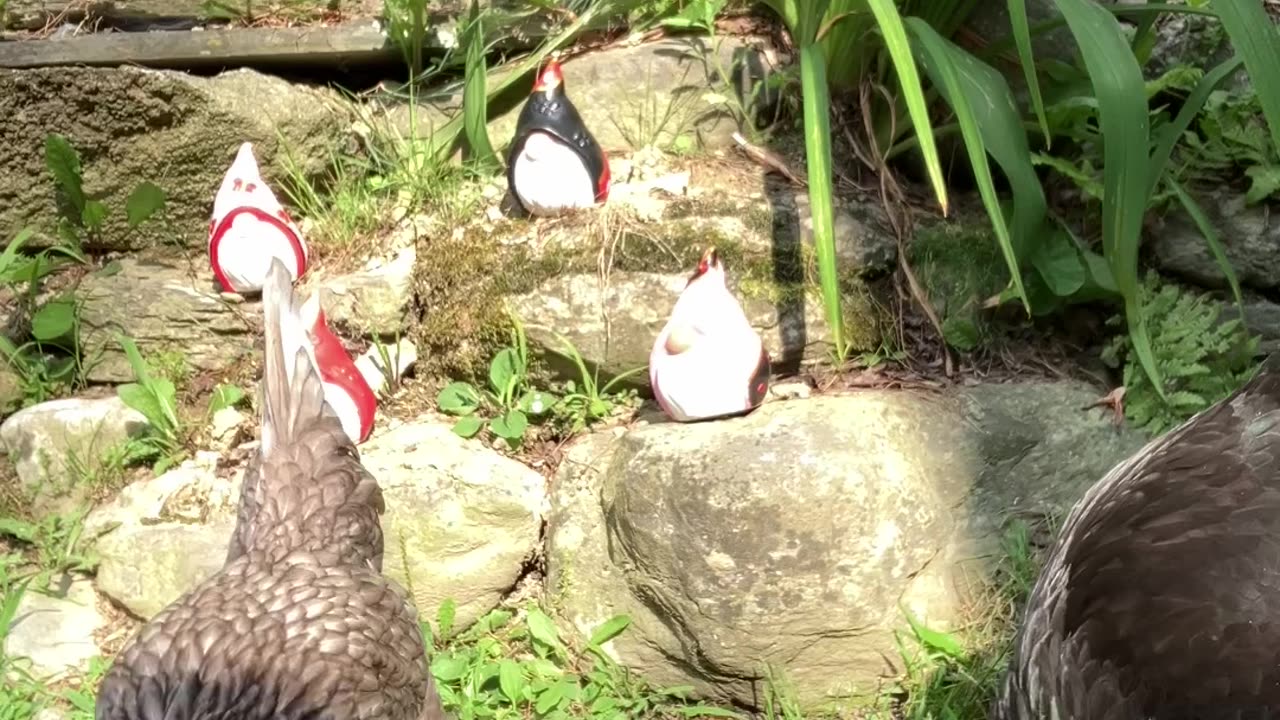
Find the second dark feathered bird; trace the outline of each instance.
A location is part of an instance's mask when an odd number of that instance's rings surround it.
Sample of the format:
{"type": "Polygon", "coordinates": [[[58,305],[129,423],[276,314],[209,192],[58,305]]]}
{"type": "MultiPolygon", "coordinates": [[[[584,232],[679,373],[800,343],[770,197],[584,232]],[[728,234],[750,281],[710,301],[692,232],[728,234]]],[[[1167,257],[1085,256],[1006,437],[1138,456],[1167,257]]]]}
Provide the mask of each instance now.
{"type": "Polygon", "coordinates": [[[1280,717],[1280,361],[1273,356],[1246,386],[1148,445],[1116,467],[1085,495],[1068,517],[1028,601],[1006,685],[994,711],[999,720],[1251,719],[1280,717]]]}

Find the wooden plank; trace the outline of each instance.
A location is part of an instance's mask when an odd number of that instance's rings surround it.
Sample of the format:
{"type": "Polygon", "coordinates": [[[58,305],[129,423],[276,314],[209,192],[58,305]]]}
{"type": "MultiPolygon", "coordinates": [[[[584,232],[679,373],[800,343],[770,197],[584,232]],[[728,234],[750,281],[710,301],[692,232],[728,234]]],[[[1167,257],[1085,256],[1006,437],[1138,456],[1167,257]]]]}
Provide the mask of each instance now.
{"type": "MultiPolygon", "coordinates": [[[[90,18],[99,29],[152,30],[188,29],[209,23],[274,18],[270,25],[314,25],[314,20],[325,17],[343,22],[372,20],[383,15],[382,0],[274,0],[270,3],[259,0],[8,0],[0,4],[4,8],[3,29],[30,31],[65,23],[77,24],[90,18]]],[[[428,0],[427,14],[431,24],[449,24],[468,13],[469,3],[457,0],[428,0]]],[[[481,7],[516,12],[526,9],[511,0],[481,0],[481,7]]]]}
{"type": "Polygon", "coordinates": [[[380,29],[370,24],[309,28],[250,28],[132,33],[100,33],[61,39],[11,41],[0,43],[0,68],[29,68],[62,65],[112,66],[127,64],[166,68],[188,68],[286,63],[292,65],[381,62],[399,57],[399,52],[380,29]]]}
{"type": "MultiPolygon", "coordinates": [[[[380,63],[401,60],[401,52],[376,22],[370,21],[333,26],[280,28],[213,28],[205,30],[97,33],[60,38],[0,41],[0,68],[28,68],[65,65],[114,66],[125,64],[174,69],[276,65],[303,66],[380,63]]],[[[491,28],[488,33],[498,49],[509,52],[533,49],[551,32],[545,19],[534,17],[491,28]]],[[[424,41],[428,56],[438,55],[458,41],[455,23],[432,23],[424,41]]]]}

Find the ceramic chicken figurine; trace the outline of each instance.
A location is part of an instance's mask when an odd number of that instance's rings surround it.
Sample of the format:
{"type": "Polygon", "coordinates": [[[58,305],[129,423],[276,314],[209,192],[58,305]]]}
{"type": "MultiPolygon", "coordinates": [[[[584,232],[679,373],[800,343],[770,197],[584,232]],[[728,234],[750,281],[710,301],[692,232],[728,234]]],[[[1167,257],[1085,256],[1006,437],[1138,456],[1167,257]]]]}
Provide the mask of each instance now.
{"type": "Polygon", "coordinates": [[[680,296],[667,323],[657,337],[651,352],[649,366],[651,384],[655,396],[665,413],[675,421],[686,422],[743,414],[759,406],[767,395],[772,364],[760,336],[749,322],[740,304],[727,288],[725,270],[715,248],[710,248],[703,255],[695,272],[680,296]]]}
{"type": "Polygon", "coordinates": [[[313,346],[318,369],[324,385],[325,398],[338,416],[347,435],[357,444],[363,444],[372,432],[377,406],[377,397],[365,378],[359,371],[339,339],[329,327],[319,301],[320,292],[316,291],[301,309],[304,326],[309,327],[309,339],[313,346]]]}
{"type": "Polygon", "coordinates": [[[1272,356],[1246,386],[1146,446],[1106,474],[1071,510],[1030,595],[1003,692],[995,708],[999,720],[1106,720],[1276,717],[1280,710],[1280,363],[1272,356]]]}
{"type": "Polygon", "coordinates": [[[326,398],[285,263],[273,259],[263,292],[266,354],[262,388],[261,448],[245,474],[237,520],[224,567],[160,612],[138,632],[105,675],[96,702],[96,720],[298,720],[318,718],[349,720],[444,720],[445,716],[427,665],[416,612],[401,588],[382,576],[383,538],[379,515],[386,509],[379,483],[363,468],[357,451],[326,398]]]}
{"type": "Polygon", "coordinates": [[[550,59],[539,74],[531,94],[520,113],[508,155],[507,170],[509,186],[522,207],[534,216],[553,216],[572,209],[591,207],[607,200],[610,184],[610,171],[606,155],[584,122],[577,109],[566,94],[564,77],[558,61],[550,59]]]}
{"type": "Polygon", "coordinates": [[[210,224],[208,248],[213,275],[225,293],[246,294],[260,292],[273,259],[281,259],[294,282],[306,272],[308,261],[308,249],[301,231],[261,176],[251,142],[245,142],[241,146],[216,195],[210,224]]]}

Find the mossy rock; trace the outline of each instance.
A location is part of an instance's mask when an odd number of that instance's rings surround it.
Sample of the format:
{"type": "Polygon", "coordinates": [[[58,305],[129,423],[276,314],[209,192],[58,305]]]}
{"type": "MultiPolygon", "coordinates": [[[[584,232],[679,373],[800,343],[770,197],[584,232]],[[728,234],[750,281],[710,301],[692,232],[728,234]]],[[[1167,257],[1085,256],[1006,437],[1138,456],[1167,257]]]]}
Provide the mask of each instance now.
{"type": "Polygon", "coordinates": [[[934,223],[919,230],[910,249],[911,263],[934,309],[942,322],[944,338],[948,344],[962,351],[970,351],[992,340],[993,329],[984,315],[982,306],[985,300],[1000,292],[1010,281],[1005,260],[989,227],[972,220],[934,223]]]}
{"type": "MultiPolygon", "coordinates": [[[[423,350],[429,373],[460,377],[483,375],[494,352],[509,341],[511,325],[505,308],[512,307],[524,322],[546,326],[571,338],[589,364],[603,368],[606,376],[647,360],[648,348],[678,296],[680,284],[707,246],[716,246],[727,265],[731,283],[763,333],[780,371],[795,369],[802,360],[813,361],[825,358],[829,341],[817,288],[817,273],[811,249],[794,238],[788,241],[778,227],[795,221],[765,202],[736,202],[720,194],[673,202],[657,222],[643,222],[625,205],[611,205],[545,223],[511,220],[431,235],[421,241],[414,283],[420,307],[415,339],[423,350]],[[621,346],[610,340],[606,319],[619,311],[630,317],[628,339],[621,346]]],[[[855,269],[844,276],[847,333],[857,351],[872,350],[879,344],[883,320],[868,287],[855,269]]],[[[530,327],[530,341],[548,351],[562,347],[552,332],[530,327]]]]}

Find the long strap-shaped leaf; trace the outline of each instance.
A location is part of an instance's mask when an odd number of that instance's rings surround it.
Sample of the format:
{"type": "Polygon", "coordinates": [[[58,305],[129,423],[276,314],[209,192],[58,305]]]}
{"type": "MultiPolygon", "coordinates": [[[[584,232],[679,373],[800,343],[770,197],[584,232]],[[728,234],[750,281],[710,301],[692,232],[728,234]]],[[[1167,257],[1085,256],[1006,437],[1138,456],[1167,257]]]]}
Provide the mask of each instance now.
{"type": "Polygon", "coordinates": [[[1088,72],[1098,104],[1104,156],[1103,237],[1104,250],[1124,302],[1128,329],[1136,355],[1160,397],[1165,398],[1164,384],[1155,361],[1141,306],[1138,283],[1138,256],[1143,218],[1146,207],[1148,180],[1149,117],[1143,76],[1116,18],[1104,8],[1090,0],[1055,0],[1076,40],[1088,72]]]}

